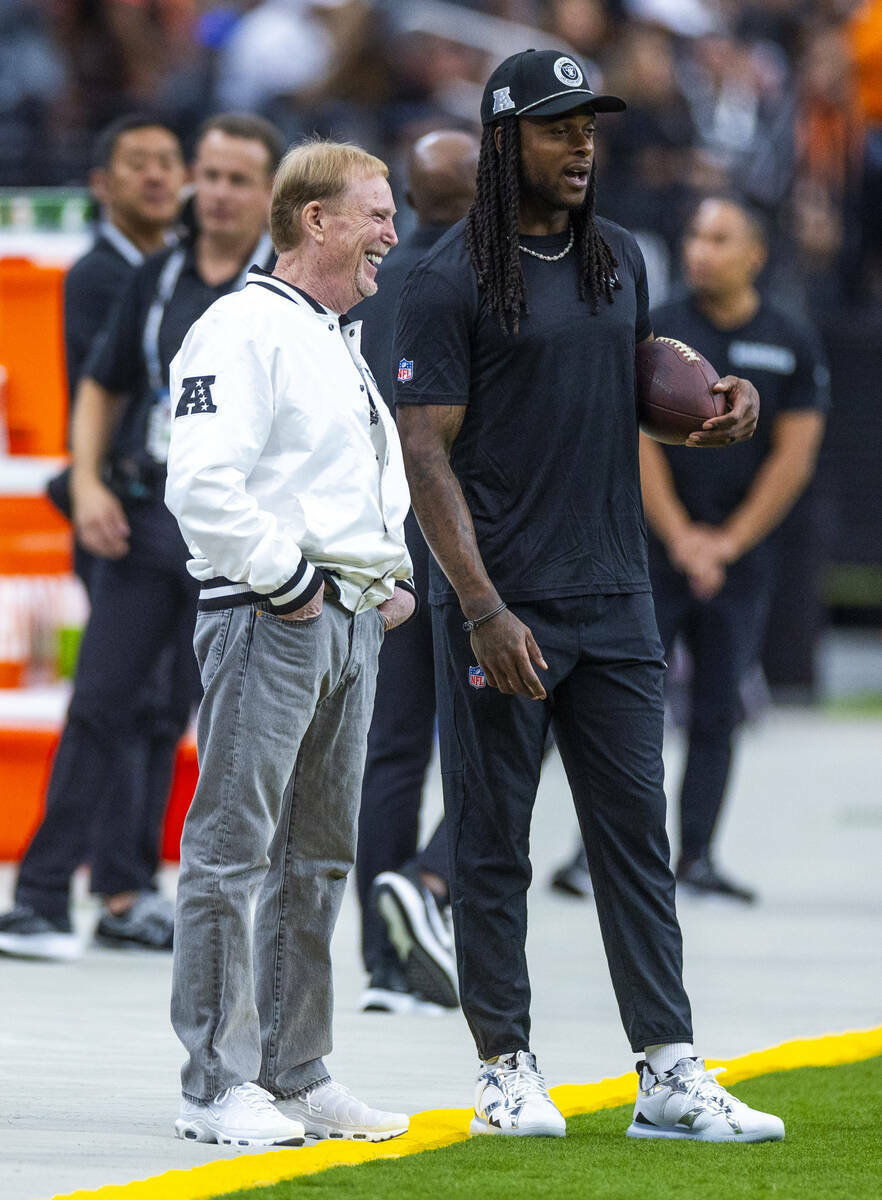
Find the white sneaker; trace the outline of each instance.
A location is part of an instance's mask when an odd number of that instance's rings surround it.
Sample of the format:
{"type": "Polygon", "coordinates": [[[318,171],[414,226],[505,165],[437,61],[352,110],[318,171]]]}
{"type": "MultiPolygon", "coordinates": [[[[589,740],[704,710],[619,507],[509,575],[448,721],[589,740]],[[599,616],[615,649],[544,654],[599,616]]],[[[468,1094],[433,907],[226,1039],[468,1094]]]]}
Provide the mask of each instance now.
{"type": "Polygon", "coordinates": [[[499,1134],[514,1136],[565,1137],[566,1125],[564,1118],[551,1099],[533,1054],[525,1050],[499,1056],[494,1063],[484,1063],[478,1078],[474,1103],[475,1115],[470,1124],[470,1134],[499,1134]]]}
{"type": "Polygon", "coordinates": [[[73,961],[82,954],[82,945],[67,919],[51,919],[39,914],[27,905],[17,905],[13,910],[0,916],[0,953],[22,958],[52,961],[73,961]]]}
{"type": "Polygon", "coordinates": [[[360,1012],[370,1013],[375,1012],[436,1017],[442,1015],[446,1011],[442,1006],[426,1001],[410,992],[401,992],[376,986],[370,984],[361,994],[358,1007],[360,1012]]]}
{"type": "Polygon", "coordinates": [[[387,1112],[371,1108],[356,1098],[343,1086],[330,1079],[298,1097],[276,1101],[280,1111],[292,1117],[305,1128],[307,1135],[319,1139],[340,1139],[375,1142],[387,1140],[405,1133],[409,1126],[409,1117],[402,1113],[387,1112]]]}
{"type": "Polygon", "coordinates": [[[441,1005],[428,1001],[410,989],[401,967],[396,961],[393,965],[382,964],[372,972],[368,985],[362,994],[359,1004],[360,1011],[435,1016],[443,1014],[445,1010],[441,1005]]]}
{"type": "Polygon", "coordinates": [[[303,1124],[284,1115],[273,1105],[271,1094],[251,1081],[224,1090],[207,1105],[198,1105],[186,1099],[182,1100],[179,1116],[175,1123],[175,1136],[192,1141],[241,1146],[302,1146],[305,1141],[305,1132],[303,1124]]]}
{"type": "Polygon", "coordinates": [[[637,1138],[687,1139],[714,1142],[757,1142],[782,1140],[785,1135],[784,1123],[776,1116],[755,1110],[726,1091],[714,1078],[726,1068],[706,1070],[703,1058],[682,1058],[670,1071],[654,1076],[645,1061],[638,1064],[639,1085],[633,1120],[627,1131],[627,1136],[637,1138]]]}

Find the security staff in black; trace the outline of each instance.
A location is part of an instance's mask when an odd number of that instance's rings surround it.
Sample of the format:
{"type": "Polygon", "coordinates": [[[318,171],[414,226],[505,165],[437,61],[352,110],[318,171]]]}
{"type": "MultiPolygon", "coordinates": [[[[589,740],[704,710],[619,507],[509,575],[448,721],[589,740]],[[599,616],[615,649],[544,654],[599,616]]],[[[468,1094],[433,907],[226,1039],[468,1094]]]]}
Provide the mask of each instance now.
{"type": "Polygon", "coordinates": [[[676,337],[699,350],[720,371],[745,371],[761,392],[763,413],[755,438],[723,456],[698,456],[685,447],[660,445],[641,436],[641,471],[645,508],[651,530],[650,567],[659,632],[669,656],[677,633],[683,636],[692,659],[688,748],[680,795],[680,851],[676,874],[680,889],[751,902],[754,892],[719,873],[710,849],[729,778],[734,733],[741,716],[739,682],[761,651],[775,577],[776,530],[812,476],[829,402],[829,378],[818,335],[806,324],[764,300],[754,284],[766,258],[765,234],[755,215],[732,197],[708,197],[698,206],[687,227],[682,251],[689,296],[652,312],[655,335],[676,337]]]}
{"type": "Polygon", "coordinates": [[[130,114],[111,123],[96,139],[89,185],[102,210],[93,245],[66,273],[64,288],[64,336],[69,393],[72,399],[95,339],[133,272],[148,255],[159,251],[175,240],[172,232],[180,207],[180,192],[185,180],[185,166],[178,137],[150,114],[130,114]]]}
{"type": "MultiPolygon", "coordinates": [[[[68,271],[64,283],[64,339],[69,401],[71,406],[90,351],[136,267],[147,257],[177,240],[173,232],[187,173],[178,137],[150,114],[130,114],[111,123],[96,137],[89,186],[102,210],[92,246],[68,271]]],[[[69,468],[49,482],[49,497],[70,518],[69,468]]],[[[74,569],[88,589],[93,557],[76,541],[74,545],[74,569]]]]}
{"type": "MultiPolygon", "coordinates": [[[[13,913],[0,920],[0,948],[37,956],[41,944],[49,947],[51,957],[73,957],[79,948],[68,921],[69,881],[90,843],[93,885],[109,895],[118,891],[118,875],[130,869],[116,857],[127,852],[131,815],[112,793],[103,805],[101,782],[117,772],[119,755],[139,717],[138,699],[144,681],[162,651],[193,631],[199,587],[186,570],[187,548],[163,501],[170,422],[168,366],[192,323],[219,297],[242,286],[250,264],[271,265],[275,258],[266,230],[272,183],[283,145],[273,126],[258,117],[231,115],[209,119],[199,135],[193,168],[196,235],[192,240],[154,256],[136,270],[103,337],[88,362],[78,390],[72,428],[72,513],[78,538],[97,558],[91,589],[91,613],[81,647],[72,699],[48,788],[45,817],[21,864],[13,913]],[[3,934],[18,912],[19,942],[10,944],[3,934]],[[129,397],[113,434],[123,395],[129,397]]],[[[170,680],[169,706],[177,706],[177,734],[184,732],[197,691],[195,659],[186,681],[170,680]]],[[[143,893],[136,917],[155,926],[156,946],[169,947],[172,929],[160,914],[149,911],[150,893],[143,893]]],[[[153,772],[160,802],[154,806],[160,821],[170,785],[175,749],[172,741],[163,781],[153,772]]]]}
{"type": "MultiPolygon", "coordinates": [[[[430,608],[423,604],[413,618],[381,648],[373,717],[369,734],[359,818],[356,876],[362,911],[362,955],[370,980],[359,1004],[363,1011],[411,1012],[458,1006],[455,961],[445,919],[449,901],[446,827],[443,818],[424,847],[417,852],[423,785],[435,742],[435,684],[430,608]],[[421,920],[423,914],[443,916],[441,921],[421,920]]],[[[388,403],[392,401],[397,363],[392,369],[395,315],[401,290],[410,271],[449,227],[464,216],[473,198],[479,143],[472,133],[439,129],[419,139],[409,153],[407,201],[417,214],[419,224],[389,255],[379,269],[380,291],[361,303],[362,350],[388,403]]],[[[428,593],[429,552],[412,510],[405,521],[405,535],[413,566],[414,586],[423,597],[428,593]]]]}
{"type": "MultiPolygon", "coordinates": [[[[563,1137],[565,1126],[530,1052],[529,984],[525,956],[530,822],[548,723],[553,725],[588,850],[600,923],[623,1023],[633,1049],[646,1053],[633,1135],[670,1136],[656,1100],[695,1082],[705,1096],[715,1087],[692,1052],[690,1007],[681,981],[681,943],[666,833],[662,759],[664,661],[652,607],[640,491],[634,381],[635,345],[651,335],[644,263],[628,232],[594,216],[593,142],[596,113],[625,108],[621,99],[591,94],[580,65],[561,51],[525,51],[505,61],[490,77],[482,102],[483,137],[476,196],[465,222],[446,233],[410,276],[401,297],[396,335],[398,422],[415,510],[439,569],[430,564],[440,739],[461,1002],[481,1057],[472,1132],[563,1137]]],[[[729,411],[698,435],[697,445],[723,445],[752,435],[759,396],[746,380],[722,380],[729,411]]],[[[759,1126],[779,1129],[776,1117],[759,1126]]]]}
{"type": "MultiPolygon", "coordinates": [[[[148,256],[173,243],[187,171],[178,137],[150,114],[129,114],[111,123],[96,139],[89,185],[102,210],[93,245],[67,272],[64,290],[64,332],[69,397],[73,400],[89,354],[132,275],[148,256]]],[[[100,781],[112,793],[116,810],[128,813],[128,823],[120,826],[113,847],[113,867],[108,872],[106,839],[98,838],[103,849],[93,867],[92,888],[100,894],[106,884],[117,890],[103,895],[102,942],[122,947],[155,941],[158,922],[172,923],[172,909],[169,903],[162,918],[151,889],[159,861],[159,828],[165,808],[169,756],[173,754],[180,734],[179,703],[169,709],[164,700],[170,693],[167,676],[177,663],[190,664],[192,647],[182,642],[159,661],[137,697],[131,697],[131,705],[141,702],[138,724],[120,751],[118,774],[100,781]],[[139,894],[145,893],[152,901],[149,921],[137,920],[139,894]]],[[[73,550],[73,568],[88,590],[96,558],[75,539],[73,550]]],[[[70,519],[69,468],[49,483],[49,495],[70,519]]]]}

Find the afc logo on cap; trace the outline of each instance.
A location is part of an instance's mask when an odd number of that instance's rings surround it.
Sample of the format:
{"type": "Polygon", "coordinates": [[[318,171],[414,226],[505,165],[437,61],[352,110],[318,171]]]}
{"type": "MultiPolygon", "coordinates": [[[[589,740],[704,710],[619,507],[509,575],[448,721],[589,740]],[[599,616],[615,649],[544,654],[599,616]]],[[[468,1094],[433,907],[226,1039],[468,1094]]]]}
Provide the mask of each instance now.
{"type": "Polygon", "coordinates": [[[583,73],[577,64],[570,57],[560,57],[554,64],[553,68],[555,75],[560,82],[568,86],[575,87],[580,86],[583,82],[583,73]]]}
{"type": "Polygon", "coordinates": [[[494,114],[515,108],[515,104],[511,96],[509,87],[503,87],[493,91],[493,112],[494,114]]]}

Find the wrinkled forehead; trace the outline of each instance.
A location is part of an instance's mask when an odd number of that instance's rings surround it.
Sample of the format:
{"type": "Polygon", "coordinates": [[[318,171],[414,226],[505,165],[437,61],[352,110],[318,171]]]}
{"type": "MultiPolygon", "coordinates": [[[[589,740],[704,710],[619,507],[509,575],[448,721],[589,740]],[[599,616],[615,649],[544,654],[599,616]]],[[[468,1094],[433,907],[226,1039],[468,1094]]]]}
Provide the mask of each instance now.
{"type": "Polygon", "coordinates": [[[386,212],[391,216],[396,211],[390,186],[387,178],[379,173],[366,174],[354,171],[348,178],[343,192],[337,199],[338,206],[356,208],[360,210],[374,210],[386,212]]]}

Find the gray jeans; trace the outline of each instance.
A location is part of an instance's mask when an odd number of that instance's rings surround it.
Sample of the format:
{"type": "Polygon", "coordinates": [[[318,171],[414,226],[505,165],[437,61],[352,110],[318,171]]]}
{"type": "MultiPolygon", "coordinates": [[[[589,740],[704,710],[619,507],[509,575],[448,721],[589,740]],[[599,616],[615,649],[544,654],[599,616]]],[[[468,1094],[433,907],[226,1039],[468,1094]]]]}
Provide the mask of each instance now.
{"type": "Polygon", "coordinates": [[[355,853],[357,813],[383,624],[376,608],[353,616],[327,596],[319,617],[294,623],[246,605],[198,615],[194,642],[205,692],[198,716],[199,781],[183,830],[175,928],[171,1014],[173,1026],[190,1057],[182,1069],[182,1091],[192,1101],[208,1102],[227,1087],[255,1080],[278,1097],[287,1097],[328,1076],[321,1057],[330,1051],[333,1001],[330,941],[355,853]]]}

